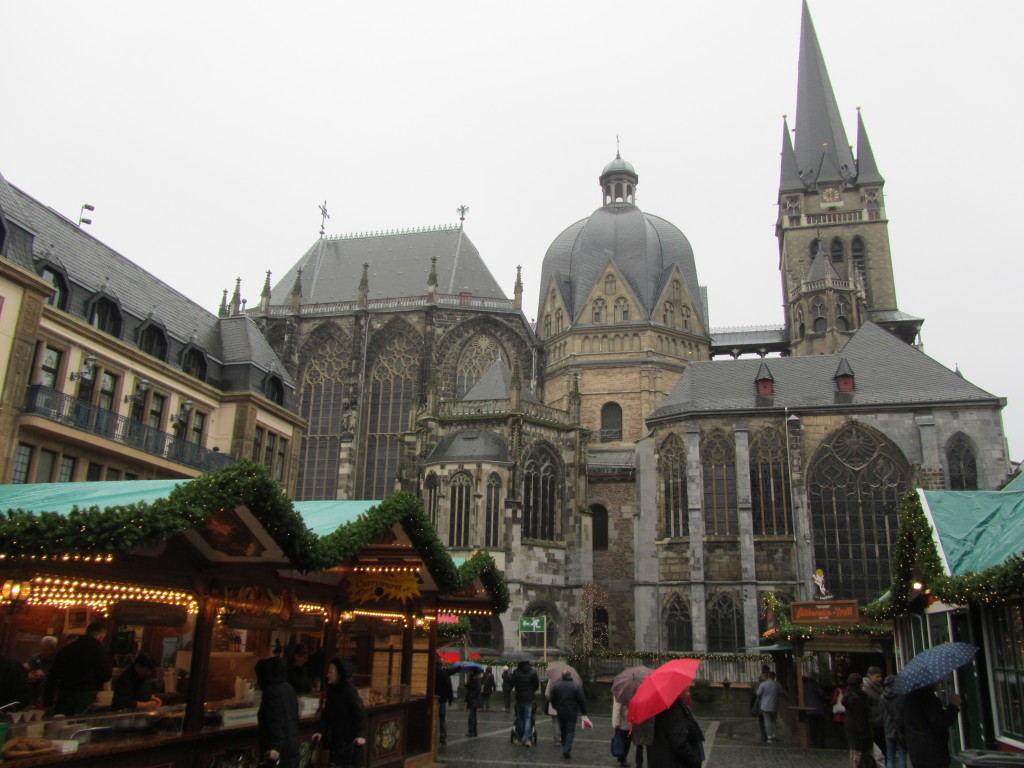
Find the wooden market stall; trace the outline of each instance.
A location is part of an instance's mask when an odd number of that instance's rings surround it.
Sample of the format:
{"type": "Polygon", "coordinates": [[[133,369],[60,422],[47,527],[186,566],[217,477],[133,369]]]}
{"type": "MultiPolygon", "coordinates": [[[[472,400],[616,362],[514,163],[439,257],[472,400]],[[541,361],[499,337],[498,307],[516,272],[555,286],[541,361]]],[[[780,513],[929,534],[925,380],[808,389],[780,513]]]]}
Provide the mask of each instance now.
{"type": "Polygon", "coordinates": [[[307,649],[313,690],[299,699],[304,741],[317,730],[323,667],[335,655],[349,662],[369,713],[368,766],[428,765],[435,753],[433,679],[437,613],[499,612],[508,607],[508,589],[490,557],[482,553],[456,568],[414,495],[399,493],[382,502],[291,502],[260,465],[243,462],[190,481],[138,481],[0,486],[0,570],[5,586],[0,654],[23,661],[35,652],[40,636],[57,635],[61,646],[81,633],[92,618],[105,618],[108,628],[104,646],[114,667],[125,668],[140,650],[156,658],[162,667],[156,678],[161,707],[144,712],[111,712],[104,693],[86,713],[62,719],[33,710],[9,715],[11,733],[46,738],[64,751],[22,759],[26,766],[56,762],[73,766],[154,766],[176,768],[256,764],[256,713],[260,694],[253,684],[256,660],[301,644],[307,649]]]}

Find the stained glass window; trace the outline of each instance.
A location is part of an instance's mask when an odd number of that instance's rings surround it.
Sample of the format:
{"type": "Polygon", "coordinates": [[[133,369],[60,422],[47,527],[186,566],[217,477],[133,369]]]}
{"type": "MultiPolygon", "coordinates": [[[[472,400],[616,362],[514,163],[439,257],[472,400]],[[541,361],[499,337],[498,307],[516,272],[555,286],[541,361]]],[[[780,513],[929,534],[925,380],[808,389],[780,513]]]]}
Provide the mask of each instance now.
{"type": "Polygon", "coordinates": [[[451,478],[448,495],[450,504],[449,515],[449,526],[448,547],[470,547],[469,533],[472,504],[473,481],[471,476],[465,473],[458,473],[451,478]]]}
{"type": "Polygon", "coordinates": [[[692,620],[688,606],[684,599],[678,593],[671,597],[663,611],[663,622],[666,634],[666,651],[691,651],[693,646],[692,635],[692,620]]]}
{"type": "Polygon", "coordinates": [[[461,399],[493,365],[501,352],[498,342],[489,334],[479,333],[471,338],[462,351],[457,364],[456,396],[461,399]]]}
{"type": "Polygon", "coordinates": [[[708,648],[709,652],[737,652],[743,649],[743,619],[736,600],[729,593],[721,593],[713,598],[708,607],[707,616],[707,628],[708,648]]]}
{"type": "Polygon", "coordinates": [[[792,533],[792,519],[790,495],[790,480],[784,435],[780,430],[768,428],[760,431],[751,442],[750,453],[750,474],[753,529],[755,535],[786,536],[792,533]]]}
{"type": "Polygon", "coordinates": [[[416,345],[405,334],[397,333],[385,346],[375,361],[370,378],[370,385],[364,473],[363,477],[362,498],[383,499],[395,490],[397,475],[401,461],[403,436],[409,425],[409,417],[414,405],[415,385],[418,378],[419,364],[416,345]]]}
{"type": "Polygon", "coordinates": [[[950,443],[946,453],[947,462],[949,470],[949,490],[978,490],[978,484],[977,467],[975,453],[968,439],[962,434],[957,434],[950,443]]]}
{"type": "Polygon", "coordinates": [[[721,430],[713,430],[705,440],[701,450],[701,458],[703,466],[703,504],[705,527],[705,534],[709,536],[734,536],[738,534],[738,515],[736,503],[736,486],[735,453],[731,442],[721,430]]]}
{"type": "Polygon", "coordinates": [[[555,540],[555,515],[557,500],[558,471],[554,458],[545,450],[538,450],[529,458],[524,467],[523,538],[555,540]]]}
{"type": "Polygon", "coordinates": [[[663,443],[660,452],[661,475],[663,488],[663,507],[664,535],[670,537],[683,537],[689,535],[685,448],[681,439],[675,435],[670,435],[663,443]]]}

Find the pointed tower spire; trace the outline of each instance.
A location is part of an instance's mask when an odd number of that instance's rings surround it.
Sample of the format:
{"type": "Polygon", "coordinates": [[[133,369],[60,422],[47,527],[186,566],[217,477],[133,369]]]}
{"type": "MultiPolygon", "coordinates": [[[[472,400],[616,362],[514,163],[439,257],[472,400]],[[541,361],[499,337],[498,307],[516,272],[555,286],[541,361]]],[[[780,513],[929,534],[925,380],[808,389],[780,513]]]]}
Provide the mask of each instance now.
{"type": "Polygon", "coordinates": [[[271,271],[267,269],[265,282],[261,294],[259,309],[261,313],[265,314],[269,312],[269,308],[271,297],[271,271]]]}
{"type": "Polygon", "coordinates": [[[857,112],[857,184],[884,184],[884,179],[879,173],[864,124],[859,106],[857,112]]]}
{"type": "Polygon", "coordinates": [[[368,263],[364,263],[362,266],[362,273],[358,289],[357,306],[361,308],[366,308],[368,305],[368,263]]]}
{"type": "Polygon", "coordinates": [[[780,182],[780,192],[804,191],[805,187],[801,179],[791,137],[791,132],[788,126],[787,115],[783,115],[783,139],[781,155],[780,182]]]}
{"type": "Polygon", "coordinates": [[[295,280],[293,284],[290,296],[290,308],[293,313],[298,313],[301,305],[302,291],[302,268],[298,268],[295,280]]]}
{"type": "Polygon", "coordinates": [[[521,265],[517,265],[517,276],[514,288],[514,308],[518,310],[522,310],[522,301],[523,287],[521,275],[521,265]]]}
{"type": "Polygon", "coordinates": [[[218,311],[218,317],[227,317],[229,314],[229,312],[227,300],[228,290],[224,288],[222,297],[222,301],[218,311]]]}
{"type": "Polygon", "coordinates": [[[431,256],[431,268],[428,276],[427,291],[427,300],[430,304],[436,301],[437,277],[437,256],[431,256]]]}
{"type": "Polygon", "coordinates": [[[236,280],[236,284],[233,296],[232,297],[230,307],[230,313],[232,317],[239,314],[241,310],[241,295],[240,291],[241,279],[239,276],[236,280]]]}
{"type": "Polygon", "coordinates": [[[855,174],[855,164],[845,132],[806,0],[803,0],[801,38],[798,71],[798,92],[795,153],[801,177],[808,188],[820,181],[851,181],[855,174]]]}

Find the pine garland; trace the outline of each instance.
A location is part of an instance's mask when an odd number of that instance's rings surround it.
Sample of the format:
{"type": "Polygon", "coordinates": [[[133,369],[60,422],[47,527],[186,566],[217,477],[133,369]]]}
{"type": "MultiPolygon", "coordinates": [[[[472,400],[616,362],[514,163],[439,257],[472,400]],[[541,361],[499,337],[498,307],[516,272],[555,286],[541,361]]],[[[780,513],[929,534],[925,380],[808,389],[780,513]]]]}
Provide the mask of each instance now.
{"type": "Polygon", "coordinates": [[[511,603],[505,578],[490,555],[480,551],[457,569],[415,495],[399,491],[354,520],[322,538],[309,530],[279,483],[271,479],[265,466],[245,460],[177,486],[166,498],[151,502],[101,508],[74,509],[66,515],[18,509],[0,513],[0,551],[8,557],[47,559],[74,556],[90,557],[127,554],[136,549],[150,546],[200,525],[211,515],[245,505],[281,548],[294,567],[303,571],[325,570],[342,564],[400,523],[419,552],[432,577],[443,593],[451,594],[464,590],[478,577],[491,596],[496,614],[505,612],[511,603]]]}

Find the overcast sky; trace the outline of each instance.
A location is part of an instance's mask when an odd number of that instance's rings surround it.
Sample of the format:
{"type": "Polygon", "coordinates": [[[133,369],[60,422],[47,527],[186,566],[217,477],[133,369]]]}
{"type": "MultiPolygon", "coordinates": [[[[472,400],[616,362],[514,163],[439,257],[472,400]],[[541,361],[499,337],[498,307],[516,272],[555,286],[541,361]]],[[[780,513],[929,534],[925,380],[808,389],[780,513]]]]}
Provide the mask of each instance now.
{"type": "MultiPolygon", "coordinates": [[[[677,224],[693,245],[700,282],[708,287],[712,327],[783,323],[775,224],[783,114],[795,122],[800,0],[461,2],[55,2],[0,0],[3,102],[0,108],[0,174],[42,202],[76,221],[82,202],[94,204],[91,233],[212,311],[239,276],[250,307],[258,301],[266,269],[278,278],[315,242],[320,226],[319,204],[327,200],[329,234],[457,223],[459,204],[468,204],[467,232],[509,297],[522,264],[527,318],[535,317],[541,260],[556,234],[600,205],[597,177],[617,147],[639,172],[638,205],[677,224]]],[[[812,0],[811,11],[851,144],[856,142],[856,106],[861,106],[885,188],[899,307],[924,319],[924,351],[977,385],[1010,401],[1004,415],[1012,458],[1024,452],[1024,406],[1018,400],[1022,219],[1021,140],[1024,2],[932,0],[861,0],[857,4],[812,0]]]]}

